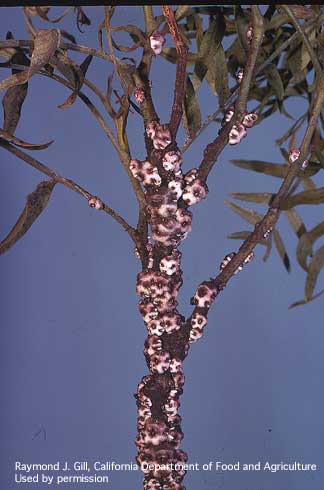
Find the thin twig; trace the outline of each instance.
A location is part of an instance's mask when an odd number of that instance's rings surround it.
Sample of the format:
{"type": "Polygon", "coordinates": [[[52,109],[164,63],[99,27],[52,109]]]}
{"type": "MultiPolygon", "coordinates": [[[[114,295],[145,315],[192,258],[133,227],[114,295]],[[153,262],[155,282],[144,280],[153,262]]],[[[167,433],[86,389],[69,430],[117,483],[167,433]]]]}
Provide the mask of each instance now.
{"type": "Polygon", "coordinates": [[[178,26],[174,16],[174,13],[172,7],[163,5],[162,10],[169,28],[170,33],[173,39],[177,53],[177,62],[174,95],[170,124],[170,129],[173,139],[175,139],[182,118],[183,110],[183,100],[185,87],[186,71],[188,48],[185,44],[179,32],[178,26]]]}
{"type": "Polygon", "coordinates": [[[279,217],[282,206],[286,198],[290,188],[302,165],[308,154],[313,134],[317,125],[317,121],[324,101],[324,90],[320,79],[318,88],[317,95],[312,114],[300,148],[300,155],[297,160],[292,163],[284,180],[262,220],[256,225],[254,230],[246,240],[241,245],[237,253],[216,278],[212,280],[212,284],[220,290],[224,288],[230,279],[238,268],[250,254],[258,243],[263,239],[265,234],[274,227],[279,217]]]}
{"type": "MultiPolygon", "coordinates": [[[[11,144],[0,139],[0,146],[24,161],[56,182],[61,184],[79,194],[88,201],[93,195],[72,180],[61,176],[50,168],[11,144]]],[[[133,228],[116,212],[101,200],[103,203],[103,210],[117,221],[129,235],[136,244],[136,230],[133,228]]]]}
{"type": "Polygon", "coordinates": [[[233,125],[240,123],[245,113],[248,96],[249,91],[253,77],[259,51],[262,42],[263,32],[263,19],[257,6],[252,5],[252,18],[253,36],[244,72],[243,79],[239,88],[239,95],[235,107],[235,112],[232,118],[222,130],[217,138],[211,143],[206,146],[203,155],[203,159],[199,168],[199,176],[202,181],[206,182],[208,176],[223,149],[224,149],[228,142],[228,136],[233,125]]]}
{"type": "Polygon", "coordinates": [[[252,81],[255,76],[255,69],[257,60],[263,37],[264,29],[262,16],[257,5],[251,5],[252,13],[252,22],[253,34],[246,65],[245,65],[243,78],[239,88],[239,95],[235,107],[235,112],[233,117],[239,124],[246,111],[249,92],[252,81]]]}

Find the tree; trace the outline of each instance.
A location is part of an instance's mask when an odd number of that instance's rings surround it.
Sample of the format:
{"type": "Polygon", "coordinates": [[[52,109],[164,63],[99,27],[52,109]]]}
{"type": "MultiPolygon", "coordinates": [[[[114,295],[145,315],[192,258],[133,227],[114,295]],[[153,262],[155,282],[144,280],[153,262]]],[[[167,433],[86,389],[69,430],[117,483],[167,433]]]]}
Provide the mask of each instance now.
{"type": "MultiPolygon", "coordinates": [[[[86,198],[90,206],[111,216],[129,235],[142,266],[137,278],[137,291],[140,296],[140,312],[148,329],[144,352],[150,372],[139,384],[137,394],[139,432],[136,442],[139,452],[138,461],[145,471],[145,488],[181,488],[182,469],[171,472],[157,468],[148,473],[144,464],[185,462],[186,454],[179,448],[182,437],[178,406],[184,383],[182,364],[192,344],[201,337],[212,302],[220,300],[223,290],[231,278],[252,259],[257,244],[265,246],[269,257],[273,240],[287,269],[291,267],[283,241],[276,226],[279,216],[285,214],[298,237],[297,260],[307,273],[304,303],[315,299],[314,288],[323,263],[324,247],[315,248],[317,239],[323,236],[323,222],[307,228],[294,207],[301,204],[322,204],[324,190],[317,187],[313,178],[323,167],[321,128],[318,124],[323,102],[321,55],[321,35],[322,10],[320,6],[304,7],[270,6],[261,13],[258,7],[196,7],[180,6],[177,10],[165,6],[153,13],[152,7],[144,6],[144,27],[133,24],[119,25],[113,21],[119,8],[105,8],[98,31],[99,49],[82,46],[64,29],[36,28],[34,22],[49,21],[49,7],[25,7],[24,14],[30,39],[17,41],[10,32],[1,44],[1,53],[6,59],[2,66],[13,70],[13,74],[1,82],[0,87],[4,91],[4,123],[1,132],[1,147],[48,176],[28,197],[26,206],[16,225],[0,245],[2,254],[22,237],[45,208],[59,183],[86,198]],[[281,185],[275,192],[234,193],[234,198],[269,206],[265,215],[229,202],[230,207],[253,226],[253,230],[234,233],[231,238],[244,240],[237,253],[227,254],[221,262],[221,271],[210,270],[211,279],[200,276],[195,279],[197,289],[192,299],[192,309],[185,318],[177,309],[177,294],[182,285],[181,256],[179,246],[191,230],[192,212],[190,206],[207,197],[210,172],[228,144],[236,145],[247,135],[252,144],[254,125],[263,125],[280,110],[282,117],[290,117],[285,106],[295,97],[307,100],[307,109],[279,139],[279,147],[289,140],[288,150],[281,148],[285,163],[276,164],[251,160],[234,160],[236,166],[283,179],[281,185]],[[32,157],[26,150],[43,150],[51,144],[30,144],[15,136],[21,112],[28,102],[27,94],[37,75],[52,79],[72,91],[60,109],[74,108],[79,98],[96,118],[126,171],[138,203],[138,226],[133,226],[101,198],[32,157]],[[172,108],[169,124],[161,124],[154,98],[154,90],[149,81],[161,55],[176,68],[172,108]],[[200,148],[201,162],[187,172],[181,170],[184,154],[216,120],[219,131],[204,149],[200,148]],[[86,77],[97,58],[112,66],[106,93],[86,77]],[[202,123],[199,99],[205,79],[216,97],[219,108],[202,123]],[[131,117],[144,122],[145,157],[129,131],[131,117]],[[187,136],[181,149],[176,142],[181,120],[187,136]],[[120,33],[127,33],[134,44],[128,47],[120,33]],[[305,130],[301,145],[297,148],[298,130],[305,130]],[[99,110],[91,99],[98,97],[103,107],[99,110]],[[258,106],[247,110],[254,100],[258,106]],[[73,60],[80,52],[84,58],[73,60]],[[148,239],[150,225],[153,241],[148,239]],[[167,37],[169,47],[163,47],[167,37]]],[[[91,21],[81,8],[76,8],[78,27],[91,21]]]]}

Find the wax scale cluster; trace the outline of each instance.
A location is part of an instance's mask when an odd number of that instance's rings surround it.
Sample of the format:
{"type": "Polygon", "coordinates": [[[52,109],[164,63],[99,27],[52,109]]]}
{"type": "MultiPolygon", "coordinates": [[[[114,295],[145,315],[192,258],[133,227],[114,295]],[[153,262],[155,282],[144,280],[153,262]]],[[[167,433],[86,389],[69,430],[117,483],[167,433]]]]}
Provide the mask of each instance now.
{"type": "MultiPolygon", "coordinates": [[[[188,207],[204,199],[208,192],[207,186],[200,180],[197,168],[183,174],[181,153],[172,142],[172,138],[169,126],[152,120],[146,126],[146,134],[152,146],[153,161],[132,159],[128,165],[133,176],[143,185],[145,198],[146,213],[151,229],[152,240],[146,243],[147,258],[146,265],[137,277],[136,292],[140,297],[139,310],[148,332],[144,352],[150,374],[144,377],[138,386],[136,397],[138,409],[138,435],[135,442],[138,449],[137,461],[144,469],[143,462],[155,465],[186,462],[187,456],[179,447],[183,436],[181,429],[181,418],[178,413],[184,380],[182,362],[188,352],[191,339],[184,318],[177,309],[178,303],[177,298],[179,290],[182,285],[181,254],[178,248],[182,241],[186,239],[192,228],[192,214],[188,207]]],[[[185,470],[159,469],[144,470],[145,476],[144,489],[180,490],[185,489],[181,483],[185,470]]],[[[196,321],[200,328],[208,321],[197,318],[196,321]]]]}

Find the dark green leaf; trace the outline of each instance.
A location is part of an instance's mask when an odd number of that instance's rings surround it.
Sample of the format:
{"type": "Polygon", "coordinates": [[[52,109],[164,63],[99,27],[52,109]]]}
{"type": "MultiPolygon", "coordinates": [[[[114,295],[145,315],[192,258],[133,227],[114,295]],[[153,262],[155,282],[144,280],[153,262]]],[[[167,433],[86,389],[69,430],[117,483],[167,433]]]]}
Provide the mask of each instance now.
{"type": "Polygon", "coordinates": [[[93,56],[92,55],[88,55],[82,63],[81,62],[80,68],[82,72],[84,77],[85,77],[89,66],[93,58],[93,56]]]}
{"type": "Polygon", "coordinates": [[[184,107],[183,120],[184,126],[190,137],[193,137],[200,128],[202,123],[201,120],[201,114],[198,101],[195,94],[195,91],[189,76],[187,74],[186,80],[186,84],[184,98],[184,107]]]}
{"type": "Polygon", "coordinates": [[[310,263],[306,280],[305,291],[305,298],[308,302],[312,298],[314,289],[320,272],[324,265],[324,246],[322,246],[313,256],[310,263]]]}
{"type": "Polygon", "coordinates": [[[314,189],[307,191],[301,192],[295,195],[286,198],[281,207],[281,209],[289,209],[298,205],[311,205],[320,204],[324,202],[324,187],[320,187],[322,188],[314,189]]]}
{"type": "MultiPolygon", "coordinates": [[[[246,169],[280,178],[284,178],[288,171],[289,165],[285,163],[286,164],[279,164],[256,160],[248,160],[234,159],[229,162],[240,168],[246,169]]],[[[314,175],[321,169],[321,165],[311,161],[305,171],[300,170],[298,173],[298,177],[309,177],[314,175]]]]}
{"type": "Polygon", "coordinates": [[[225,24],[224,19],[222,14],[220,14],[211,18],[209,26],[202,39],[199,49],[198,54],[198,58],[196,62],[194,71],[193,84],[196,92],[197,91],[209,68],[210,58],[214,57],[217,49],[218,48],[223,37],[225,32],[225,24]]]}
{"type": "Polygon", "coordinates": [[[213,55],[214,63],[214,69],[212,73],[210,66],[205,77],[210,86],[213,81],[215,89],[219,99],[219,104],[220,108],[224,108],[226,101],[230,95],[227,66],[224,50],[221,43],[216,50],[214,57],[213,55]]]}
{"type": "Polygon", "coordinates": [[[266,77],[270,86],[272,87],[273,91],[276,96],[278,100],[282,100],[284,96],[284,89],[283,82],[282,82],[280,74],[277,68],[274,64],[270,64],[264,71],[266,77]]]}
{"type": "Polygon", "coordinates": [[[288,169],[288,165],[284,164],[277,164],[263,161],[253,160],[238,160],[230,160],[231,163],[236,166],[241,168],[258,172],[280,178],[284,178],[286,176],[288,169]]]}
{"type": "Polygon", "coordinates": [[[11,247],[25,234],[42,212],[45,208],[48,202],[55,184],[55,181],[44,181],[37,185],[36,190],[27,196],[27,202],[25,207],[17,222],[5,239],[0,244],[0,255],[7,251],[11,247]]]}
{"type": "Polygon", "coordinates": [[[287,253],[282,239],[279,232],[275,229],[273,231],[273,236],[275,245],[280,256],[287,271],[290,272],[291,269],[290,264],[289,258],[287,253]]]}

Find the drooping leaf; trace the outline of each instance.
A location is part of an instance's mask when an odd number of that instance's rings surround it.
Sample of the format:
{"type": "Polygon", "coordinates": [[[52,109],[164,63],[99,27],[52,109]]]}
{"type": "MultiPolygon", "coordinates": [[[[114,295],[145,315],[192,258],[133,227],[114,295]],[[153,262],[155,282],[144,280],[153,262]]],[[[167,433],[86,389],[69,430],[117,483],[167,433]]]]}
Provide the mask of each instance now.
{"type": "Polygon", "coordinates": [[[71,68],[74,74],[75,78],[75,89],[70,95],[64,103],[59,105],[58,108],[63,109],[69,108],[75,102],[82,87],[85,77],[88,68],[90,64],[93,57],[92,55],[88,55],[79,67],[74,62],[70,64],[70,68],[71,68]]]}
{"type": "Polygon", "coordinates": [[[21,109],[27,94],[28,88],[28,84],[24,82],[24,84],[12,87],[7,90],[2,102],[4,114],[4,124],[3,122],[4,131],[8,133],[13,134],[15,131],[19,121],[21,113],[21,109]]]}
{"type": "Polygon", "coordinates": [[[263,218],[263,215],[255,211],[250,209],[244,208],[234,203],[225,200],[225,204],[228,206],[245,220],[254,225],[258,222],[263,218]]]}
{"type": "Polygon", "coordinates": [[[266,204],[269,204],[275,195],[276,194],[270,193],[233,193],[229,194],[235,199],[251,202],[266,204]]]}
{"type": "Polygon", "coordinates": [[[24,71],[21,71],[0,82],[0,90],[7,89],[13,86],[25,83],[31,76],[39,71],[42,67],[48,63],[59,46],[60,40],[60,31],[56,29],[51,29],[47,30],[43,29],[38,31],[34,40],[34,47],[29,68],[24,71]]]}
{"type": "Polygon", "coordinates": [[[324,187],[319,188],[301,192],[297,194],[287,197],[283,203],[280,209],[289,209],[298,205],[311,205],[320,204],[324,202],[324,187]]]}
{"type": "MultiPolygon", "coordinates": [[[[234,159],[229,162],[240,168],[249,170],[279,178],[284,178],[288,172],[289,166],[288,164],[280,164],[262,161],[256,160],[250,160],[234,159]]],[[[315,162],[311,161],[308,166],[304,171],[300,170],[297,175],[304,178],[306,177],[310,177],[314,175],[322,169],[321,165],[315,162]]],[[[285,149],[281,149],[287,157],[288,159],[288,154],[285,149]]]]}
{"type": "Polygon", "coordinates": [[[307,301],[306,299],[300,300],[296,302],[295,302],[289,306],[289,309],[291,309],[295,307],[307,304],[311,302],[319,297],[324,293],[324,289],[309,299],[307,301]]]}
{"type": "MultiPolygon", "coordinates": [[[[204,34],[198,52],[198,58],[195,65],[192,82],[196,93],[210,67],[208,63],[215,63],[214,56],[220,44],[225,32],[225,22],[222,14],[219,14],[211,18],[208,28],[204,34]]],[[[213,77],[211,71],[209,78],[213,77]]],[[[218,67],[219,71],[222,67],[218,67]]],[[[227,66],[226,68],[226,75],[227,73],[227,66]]]]}
{"type": "Polygon", "coordinates": [[[226,101],[230,95],[229,83],[228,78],[228,73],[226,59],[224,50],[221,44],[219,44],[214,55],[209,58],[214,60],[214,71],[212,72],[211,64],[209,61],[209,68],[206,75],[206,79],[209,85],[214,84],[214,89],[218,96],[219,100],[219,105],[222,110],[225,106],[226,101]]]}
{"type": "Polygon", "coordinates": [[[238,36],[238,39],[245,53],[247,53],[249,48],[247,39],[246,34],[249,24],[249,20],[247,16],[245,11],[242,9],[240,5],[236,5],[235,8],[235,23],[238,36]]]}
{"type": "Polygon", "coordinates": [[[185,128],[190,137],[193,137],[196,133],[201,127],[201,114],[199,104],[195,94],[195,91],[189,76],[187,74],[186,81],[185,91],[184,98],[184,111],[182,120],[185,128]]]}
{"type": "Polygon", "coordinates": [[[295,135],[306,119],[307,115],[307,112],[304,114],[295,122],[294,123],[283,136],[275,141],[277,146],[282,146],[282,145],[290,136],[295,135]]]}
{"type": "Polygon", "coordinates": [[[283,164],[279,164],[262,161],[254,160],[246,160],[236,159],[234,160],[230,160],[230,163],[240,168],[246,169],[280,178],[284,178],[286,176],[288,169],[288,165],[283,164]]]}
{"type": "Polygon", "coordinates": [[[83,10],[82,7],[78,6],[80,7],[75,7],[74,9],[76,13],[77,29],[78,27],[79,32],[84,32],[81,30],[81,26],[86,25],[88,26],[91,25],[91,21],[90,20],[86,15],[83,10]]]}
{"type": "MultiPolygon", "coordinates": [[[[67,99],[64,103],[58,106],[59,108],[64,109],[70,107],[74,103],[81,88],[84,80],[84,74],[80,66],[65,53],[67,52],[57,52],[51,61],[51,64],[73,85],[74,89],[67,99]]],[[[89,62],[90,57],[88,55],[84,62],[86,69],[89,62]]]]}
{"type": "Polygon", "coordinates": [[[42,212],[45,208],[48,202],[55,184],[55,181],[44,181],[37,185],[37,189],[27,196],[27,202],[25,207],[17,222],[4,240],[0,244],[0,255],[7,251],[10,248],[25,234],[42,212]]]}
{"type": "Polygon", "coordinates": [[[324,221],[316,226],[311,230],[303,234],[300,238],[297,245],[296,254],[297,260],[300,266],[306,271],[308,271],[308,267],[307,260],[309,256],[312,256],[313,252],[313,245],[316,240],[320,237],[324,235],[324,221]]]}
{"type": "Polygon", "coordinates": [[[290,210],[285,210],[284,213],[287,219],[299,239],[307,230],[302,220],[297,212],[293,209],[288,209],[290,210]]]}
{"type": "Polygon", "coordinates": [[[313,146],[313,150],[315,154],[319,161],[320,165],[324,168],[324,156],[323,154],[318,148],[314,147],[313,146]]]}
{"type": "Polygon", "coordinates": [[[76,44],[77,44],[76,38],[71,34],[63,29],[60,29],[61,35],[64,38],[68,39],[71,43],[76,44]]]}
{"type": "MultiPolygon", "coordinates": [[[[28,81],[26,83],[9,88],[4,95],[2,102],[4,114],[3,130],[11,134],[14,134],[20,118],[22,106],[26,97],[28,89],[28,81]]],[[[14,53],[11,59],[11,63],[19,65],[29,66],[30,61],[29,60],[21,48],[16,48],[14,53]]],[[[8,32],[5,39],[13,39],[12,32],[8,32]]],[[[12,74],[18,73],[22,70],[12,69],[12,74]]]]}
{"type": "Polygon", "coordinates": [[[284,86],[279,72],[277,68],[274,64],[269,64],[271,65],[268,65],[264,72],[269,84],[271,87],[278,100],[282,100],[284,96],[284,86]]]}
{"type": "Polygon", "coordinates": [[[313,256],[310,263],[306,280],[305,289],[305,299],[309,301],[312,298],[314,289],[320,272],[324,265],[324,245],[319,248],[313,256]]]}
{"type": "Polygon", "coordinates": [[[291,268],[290,265],[290,261],[287,253],[282,239],[280,233],[275,228],[273,231],[273,237],[275,245],[280,256],[287,271],[290,272],[291,268]]]}
{"type": "Polygon", "coordinates": [[[54,140],[52,140],[46,143],[42,144],[36,144],[28,143],[24,141],[17,138],[11,134],[6,132],[1,129],[0,130],[0,138],[2,138],[7,141],[19,147],[20,147],[32,150],[40,150],[45,149],[52,144],[54,140]]]}
{"type": "MultiPolygon", "coordinates": [[[[195,67],[194,71],[195,77],[195,81],[197,80],[197,84],[200,84],[204,78],[207,72],[208,68],[208,62],[207,62],[211,48],[213,48],[215,44],[215,40],[217,25],[216,20],[212,18],[210,21],[208,28],[205,33],[202,40],[198,53],[198,58],[195,67]]],[[[195,83],[195,92],[198,88],[195,83]]]]}

